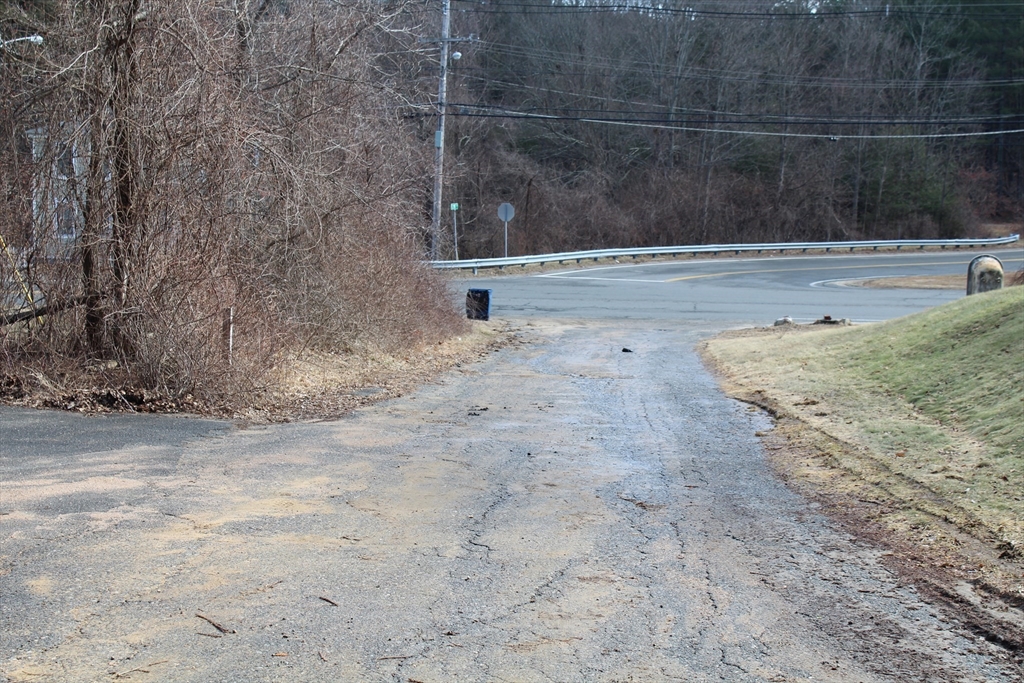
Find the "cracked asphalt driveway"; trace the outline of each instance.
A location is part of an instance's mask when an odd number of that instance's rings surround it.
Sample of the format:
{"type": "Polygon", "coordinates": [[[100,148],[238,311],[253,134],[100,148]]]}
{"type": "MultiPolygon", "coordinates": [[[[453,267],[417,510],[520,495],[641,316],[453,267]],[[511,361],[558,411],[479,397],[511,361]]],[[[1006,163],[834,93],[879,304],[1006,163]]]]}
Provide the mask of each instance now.
{"type": "Polygon", "coordinates": [[[767,418],[723,396],[692,350],[702,331],[673,323],[596,324],[542,321],[524,328],[535,344],[502,351],[405,397],[367,408],[339,421],[241,429],[195,420],[171,421],[159,443],[134,441],[130,419],[3,411],[0,666],[10,681],[606,681],[983,681],[1018,680],[1020,672],[1002,650],[952,624],[882,566],[878,550],[854,541],[771,475],[755,431],[769,427],[767,418]],[[60,428],[76,433],[107,429],[109,437],[58,450],[44,445],[60,428]]]}

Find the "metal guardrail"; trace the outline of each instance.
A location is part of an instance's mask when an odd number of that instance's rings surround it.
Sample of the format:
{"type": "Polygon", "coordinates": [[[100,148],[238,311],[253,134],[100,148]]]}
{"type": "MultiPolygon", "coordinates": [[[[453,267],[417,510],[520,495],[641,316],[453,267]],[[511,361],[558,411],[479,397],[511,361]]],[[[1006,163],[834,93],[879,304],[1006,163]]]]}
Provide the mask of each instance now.
{"type": "Polygon", "coordinates": [[[893,248],[897,249],[917,247],[921,249],[928,247],[952,248],[1007,245],[1017,242],[1021,237],[1017,234],[1001,238],[937,240],[905,240],[826,242],[711,245],[610,249],[559,253],[501,258],[436,261],[429,262],[436,269],[472,269],[475,274],[480,268],[503,268],[507,266],[574,262],[579,263],[585,260],[597,261],[603,258],[610,258],[709,253],[716,254],[726,252],[757,252],[774,251],[778,252],[820,250],[827,252],[838,250],[893,248]]]}

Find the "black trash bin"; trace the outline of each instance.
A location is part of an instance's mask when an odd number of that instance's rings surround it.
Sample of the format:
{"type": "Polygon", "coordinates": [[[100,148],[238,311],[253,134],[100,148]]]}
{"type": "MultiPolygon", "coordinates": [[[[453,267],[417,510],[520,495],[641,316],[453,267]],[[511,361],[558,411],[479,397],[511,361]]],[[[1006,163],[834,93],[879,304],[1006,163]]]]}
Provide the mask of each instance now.
{"type": "Polygon", "coordinates": [[[490,301],[491,289],[469,289],[466,298],[466,306],[467,318],[474,320],[489,320],[490,310],[490,301]]]}

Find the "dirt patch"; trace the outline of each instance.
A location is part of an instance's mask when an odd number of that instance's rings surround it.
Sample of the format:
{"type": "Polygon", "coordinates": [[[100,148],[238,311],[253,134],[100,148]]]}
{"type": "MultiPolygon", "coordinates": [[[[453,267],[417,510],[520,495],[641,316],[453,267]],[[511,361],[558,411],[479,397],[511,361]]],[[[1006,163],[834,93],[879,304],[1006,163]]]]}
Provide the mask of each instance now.
{"type": "Polygon", "coordinates": [[[401,396],[448,370],[472,363],[503,347],[525,343],[511,323],[496,321],[475,321],[469,333],[429,347],[423,347],[402,355],[377,353],[349,354],[308,353],[285,364],[274,374],[272,383],[254,406],[240,416],[258,422],[332,418],[346,413],[358,407],[401,396]]]}
{"type": "Polygon", "coordinates": [[[474,321],[468,333],[434,345],[424,346],[402,353],[366,351],[355,353],[334,353],[307,351],[297,356],[281,359],[242,406],[204,400],[191,395],[173,396],[156,391],[136,389],[120,383],[117,365],[92,365],[63,375],[59,383],[44,377],[4,377],[0,383],[0,403],[27,407],[52,408],[87,413],[128,412],[161,413],[180,413],[233,418],[245,425],[338,417],[356,408],[403,395],[447,370],[473,362],[505,346],[522,343],[516,329],[508,322],[474,321]]]}
{"type": "Polygon", "coordinates": [[[880,278],[859,280],[851,280],[843,284],[849,286],[882,289],[930,289],[957,290],[966,288],[966,275],[941,275],[937,276],[913,276],[880,278]]]}

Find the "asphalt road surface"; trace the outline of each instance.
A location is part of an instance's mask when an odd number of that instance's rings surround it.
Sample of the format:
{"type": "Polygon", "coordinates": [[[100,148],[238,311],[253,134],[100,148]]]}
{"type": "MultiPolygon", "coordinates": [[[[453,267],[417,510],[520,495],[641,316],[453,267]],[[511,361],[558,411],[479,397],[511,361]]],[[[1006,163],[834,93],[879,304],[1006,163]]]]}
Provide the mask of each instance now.
{"type": "MultiPolygon", "coordinates": [[[[810,322],[826,315],[865,323],[899,317],[964,296],[964,291],[895,289],[875,290],[846,286],[851,280],[889,277],[960,274],[965,278],[969,262],[980,252],[940,251],[878,254],[864,252],[815,256],[778,255],[749,258],[697,259],[683,256],[635,264],[628,259],[618,264],[525,277],[513,277],[516,267],[505,269],[510,276],[472,278],[460,281],[462,287],[492,289],[492,313],[498,316],[603,319],[645,319],[710,323],[722,326],[769,324],[786,314],[798,322],[810,322]]],[[[1020,269],[1024,260],[1024,248],[987,251],[1001,259],[1008,274],[1020,269]]]]}
{"type": "MultiPolygon", "coordinates": [[[[358,411],[344,420],[243,429],[218,421],[130,416],[99,417],[0,409],[0,672],[11,681],[841,681],[1018,681],[1023,673],[1008,653],[960,627],[887,570],[879,550],[851,539],[771,475],[755,432],[769,427],[765,417],[722,395],[693,352],[695,342],[719,328],[786,315],[858,317],[845,289],[809,284],[845,276],[846,270],[807,271],[819,260],[694,263],[572,273],[568,276],[474,280],[495,289],[495,314],[517,316],[528,342],[451,373],[411,395],[358,411]],[[546,301],[528,300],[538,286],[546,301]]],[[[922,307],[957,294],[855,290],[864,318],[922,307]]]]}

